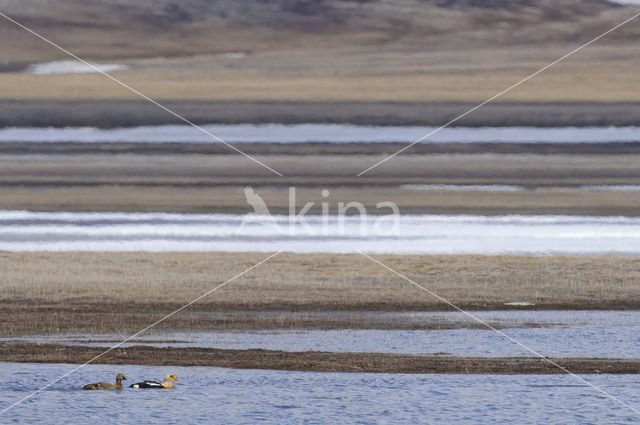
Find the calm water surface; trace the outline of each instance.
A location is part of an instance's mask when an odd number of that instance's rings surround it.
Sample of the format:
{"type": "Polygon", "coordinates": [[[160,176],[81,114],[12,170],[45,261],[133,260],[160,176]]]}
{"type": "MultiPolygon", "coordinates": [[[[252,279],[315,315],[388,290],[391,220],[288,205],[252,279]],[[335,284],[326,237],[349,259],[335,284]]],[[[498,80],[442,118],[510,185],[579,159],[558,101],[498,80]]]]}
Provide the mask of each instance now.
{"type": "MultiPolygon", "coordinates": [[[[213,124],[200,126],[229,143],[294,143],[317,142],[337,143],[364,142],[370,143],[383,142],[400,142],[411,143],[434,131],[436,127],[408,126],[369,126],[342,124],[298,124],[294,125],[272,124],[213,124]]],[[[483,142],[516,143],[615,143],[640,141],[638,127],[555,127],[551,128],[529,127],[449,127],[441,130],[427,138],[421,143],[454,143],[458,142],[471,143],[483,142]]],[[[29,127],[0,129],[0,142],[97,142],[160,143],[164,142],[183,143],[215,143],[211,137],[188,125],[159,125],[122,128],[102,129],[91,127],[42,128],[29,127]]]]}
{"type": "MultiPolygon", "coordinates": [[[[442,424],[513,423],[562,424],[607,424],[636,423],[640,419],[636,413],[604,396],[568,375],[431,375],[318,373],[207,368],[89,365],[0,416],[0,423],[60,424],[65,423],[220,423],[249,424],[260,423],[277,424],[300,423],[366,424],[375,423],[442,424]],[[121,370],[130,380],[158,378],[169,372],[176,373],[180,380],[175,390],[144,391],[128,389],[110,392],[81,391],[82,384],[102,380],[110,380],[121,370]]],[[[28,364],[0,363],[0,410],[77,366],[64,364],[28,364]]],[[[634,375],[585,375],[584,378],[639,409],[640,379],[634,375]]]]}
{"type": "MultiPolygon", "coordinates": [[[[204,347],[230,349],[262,348],[272,350],[297,351],[364,352],[402,353],[411,354],[447,354],[459,356],[481,356],[492,357],[515,356],[533,356],[531,353],[489,329],[409,330],[371,330],[291,330],[269,331],[152,331],[125,345],[150,345],[162,347],[204,347]]],[[[496,311],[472,313],[491,325],[501,328],[504,333],[547,356],[564,357],[639,358],[640,349],[640,311],[496,311]]],[[[367,312],[367,321],[374,323],[377,315],[385,321],[408,324],[426,323],[447,325],[476,323],[457,312],[367,312]]],[[[5,336],[0,341],[27,341],[100,346],[105,348],[125,339],[130,335],[120,334],[92,335],[67,335],[5,336]]],[[[324,312],[316,315],[346,316],[356,313],[340,312],[324,312]]]]}

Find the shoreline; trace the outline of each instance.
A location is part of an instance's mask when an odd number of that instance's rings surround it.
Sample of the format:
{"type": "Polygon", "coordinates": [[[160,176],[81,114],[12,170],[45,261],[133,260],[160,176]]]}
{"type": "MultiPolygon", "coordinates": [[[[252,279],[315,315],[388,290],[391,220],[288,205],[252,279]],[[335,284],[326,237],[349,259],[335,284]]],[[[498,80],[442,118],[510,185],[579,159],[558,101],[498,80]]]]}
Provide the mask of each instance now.
{"type": "MultiPolygon", "coordinates": [[[[406,303],[393,305],[374,304],[361,306],[337,305],[272,305],[246,306],[214,304],[199,305],[197,310],[185,312],[157,325],[155,329],[168,332],[195,331],[249,331],[342,330],[396,330],[435,331],[468,329],[487,330],[486,326],[474,321],[452,318],[448,320],[404,320],[398,315],[416,313],[455,313],[447,305],[431,305],[417,302],[413,306],[406,303]]],[[[7,309],[0,314],[0,320],[3,324],[0,335],[6,339],[59,334],[91,334],[100,342],[102,335],[118,332],[131,333],[164,317],[182,306],[167,306],[163,309],[153,304],[131,304],[124,308],[106,304],[85,304],[78,307],[60,304],[35,304],[29,305],[9,300],[7,309]]],[[[547,311],[634,312],[640,310],[640,304],[630,302],[604,305],[595,303],[588,305],[564,304],[516,307],[503,305],[460,304],[461,309],[475,313],[496,312],[542,312],[547,311]]],[[[514,328],[551,328],[558,325],[530,321],[517,324],[489,320],[490,325],[495,329],[514,328]]]]}
{"type": "MultiPolygon", "coordinates": [[[[339,353],[312,351],[302,352],[290,352],[259,349],[235,350],[204,348],[160,348],[140,346],[115,349],[92,363],[117,365],[182,366],[201,366],[246,369],[261,369],[309,372],[438,374],[564,374],[564,372],[549,362],[535,357],[502,357],[498,358],[441,356],[437,355],[405,355],[378,353],[339,353]]],[[[0,362],[33,363],[83,363],[105,351],[109,347],[68,346],[56,344],[12,344],[2,343],[0,347],[0,362]]],[[[573,373],[584,374],[637,374],[640,369],[640,359],[570,358],[548,358],[573,373]]]]}
{"type": "MultiPolygon", "coordinates": [[[[3,156],[40,155],[99,155],[108,158],[116,158],[120,155],[143,156],[147,155],[160,156],[206,155],[234,156],[238,153],[215,141],[211,143],[175,142],[162,142],[158,143],[144,142],[0,142],[3,156]]],[[[455,142],[419,143],[411,147],[410,155],[474,155],[485,154],[508,155],[594,155],[610,156],[629,154],[640,154],[640,141],[637,142],[598,142],[574,143],[541,142],[537,143],[521,142],[508,143],[498,142],[455,142]]],[[[313,142],[291,143],[261,142],[252,143],[240,142],[232,143],[234,147],[250,155],[277,156],[296,156],[315,155],[332,156],[355,155],[390,155],[407,146],[407,142],[313,142]]]]}

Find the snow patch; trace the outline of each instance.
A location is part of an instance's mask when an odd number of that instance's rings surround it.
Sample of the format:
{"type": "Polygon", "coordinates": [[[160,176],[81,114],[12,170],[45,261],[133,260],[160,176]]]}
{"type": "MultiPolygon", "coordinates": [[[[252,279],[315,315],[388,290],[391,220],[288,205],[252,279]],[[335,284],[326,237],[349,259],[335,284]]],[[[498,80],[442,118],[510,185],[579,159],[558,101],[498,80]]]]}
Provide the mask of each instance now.
{"type": "Polygon", "coordinates": [[[128,68],[126,65],[116,64],[108,64],[94,63],[90,66],[82,62],[75,60],[62,60],[64,61],[59,61],[31,64],[25,71],[25,73],[38,75],[57,74],[80,74],[106,72],[114,72],[124,70],[128,68]]]}

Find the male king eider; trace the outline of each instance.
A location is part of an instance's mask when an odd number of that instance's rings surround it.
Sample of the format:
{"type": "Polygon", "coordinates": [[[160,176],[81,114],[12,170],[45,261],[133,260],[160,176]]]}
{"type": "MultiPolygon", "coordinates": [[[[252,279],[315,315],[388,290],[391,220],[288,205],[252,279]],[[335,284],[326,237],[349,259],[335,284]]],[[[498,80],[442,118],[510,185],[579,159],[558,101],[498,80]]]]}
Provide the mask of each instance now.
{"type": "Polygon", "coordinates": [[[167,389],[175,387],[173,381],[179,380],[175,374],[166,374],[163,379],[162,383],[155,381],[150,381],[148,380],[130,385],[130,388],[143,389],[167,389]]]}
{"type": "Polygon", "coordinates": [[[119,390],[123,388],[122,384],[122,380],[128,379],[122,373],[118,373],[116,377],[116,383],[114,384],[102,382],[84,385],[83,390],[119,390]]]}

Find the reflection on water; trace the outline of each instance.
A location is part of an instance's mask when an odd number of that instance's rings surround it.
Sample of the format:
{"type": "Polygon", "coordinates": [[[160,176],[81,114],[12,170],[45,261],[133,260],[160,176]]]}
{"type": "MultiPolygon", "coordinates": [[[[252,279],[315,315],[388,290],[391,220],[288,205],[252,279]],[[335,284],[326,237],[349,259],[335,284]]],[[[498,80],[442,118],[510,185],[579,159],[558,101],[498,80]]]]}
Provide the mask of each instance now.
{"type": "MultiPolygon", "coordinates": [[[[418,354],[448,354],[458,356],[504,357],[534,355],[489,329],[463,328],[459,329],[425,330],[304,330],[248,331],[154,331],[138,337],[134,341],[123,345],[149,345],[161,347],[205,347],[229,349],[243,349],[258,348],[289,351],[374,352],[418,354]]],[[[640,350],[640,311],[496,311],[472,313],[490,325],[502,328],[503,332],[546,356],[561,357],[639,358],[640,350]]],[[[477,323],[457,312],[368,312],[385,316],[384,321],[408,324],[426,323],[445,326],[454,324],[467,325],[477,323]]],[[[99,335],[49,335],[0,338],[0,341],[22,341],[90,345],[104,347],[113,345],[130,336],[123,334],[103,334],[99,335]]],[[[341,312],[330,312],[324,314],[339,317],[341,312]]]]}
{"type": "MultiPolygon", "coordinates": [[[[360,142],[374,143],[379,142],[399,142],[412,143],[435,130],[435,127],[410,126],[363,126],[343,124],[300,124],[294,125],[272,124],[222,124],[218,125],[201,125],[205,130],[230,143],[251,143],[256,142],[285,143],[322,142],[337,143],[360,142]]],[[[449,127],[441,130],[421,142],[424,143],[485,143],[489,142],[510,143],[616,143],[640,141],[639,127],[558,127],[550,128],[528,127],[449,127]]],[[[41,128],[8,128],[0,129],[0,142],[137,142],[212,143],[212,137],[188,125],[160,125],[125,128],[101,129],[93,127],[41,128]]]]}
{"type": "Polygon", "coordinates": [[[420,254],[448,254],[471,253],[487,254],[510,253],[535,254],[595,254],[614,253],[632,255],[640,254],[640,218],[621,217],[553,216],[400,215],[396,226],[393,216],[346,217],[343,222],[339,217],[306,216],[299,222],[290,222],[288,216],[255,216],[212,214],[126,213],[40,213],[21,211],[0,211],[0,250],[17,251],[49,250],[56,251],[227,251],[237,252],[254,251],[329,252],[344,253],[356,250],[377,253],[420,254]]]}
{"type": "MultiPolygon", "coordinates": [[[[491,423],[507,424],[540,423],[618,423],[637,423],[636,413],[567,375],[431,375],[318,373],[207,368],[88,365],[0,417],[1,423],[206,423],[251,424],[318,423],[353,424],[357,423],[464,424],[491,423]],[[169,372],[176,373],[179,378],[176,389],[151,391],[127,389],[117,392],[81,391],[82,384],[99,380],[110,380],[121,370],[131,380],[158,378],[169,372]]],[[[62,364],[26,364],[0,363],[0,410],[77,366],[62,364]]],[[[634,375],[585,375],[587,380],[635,407],[640,396],[639,379],[634,375]]]]}

